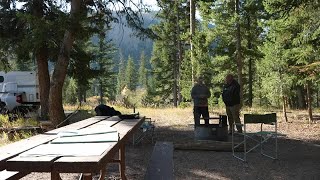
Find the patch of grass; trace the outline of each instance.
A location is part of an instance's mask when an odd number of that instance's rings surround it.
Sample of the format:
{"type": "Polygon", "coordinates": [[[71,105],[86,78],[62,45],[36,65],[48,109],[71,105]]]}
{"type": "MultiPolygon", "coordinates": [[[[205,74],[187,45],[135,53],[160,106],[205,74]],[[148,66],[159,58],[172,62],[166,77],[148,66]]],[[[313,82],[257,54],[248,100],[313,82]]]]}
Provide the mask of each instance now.
{"type": "Polygon", "coordinates": [[[11,122],[9,120],[9,116],[7,115],[0,115],[0,126],[3,128],[11,128],[12,126],[11,122]]]}
{"type": "Polygon", "coordinates": [[[32,136],[36,134],[34,133],[29,131],[25,131],[13,132],[9,129],[16,128],[21,128],[30,126],[35,127],[39,126],[39,122],[37,120],[33,119],[27,119],[21,118],[21,117],[15,120],[11,121],[8,115],[0,115],[0,124],[2,128],[4,128],[0,138],[0,146],[8,144],[12,142],[31,137],[32,136]]]}
{"type": "Polygon", "coordinates": [[[37,120],[33,119],[28,119],[30,118],[26,119],[22,118],[21,117],[15,120],[11,121],[10,120],[9,116],[7,115],[0,115],[0,126],[3,128],[12,128],[17,127],[34,126],[39,126],[39,122],[37,120]]]}

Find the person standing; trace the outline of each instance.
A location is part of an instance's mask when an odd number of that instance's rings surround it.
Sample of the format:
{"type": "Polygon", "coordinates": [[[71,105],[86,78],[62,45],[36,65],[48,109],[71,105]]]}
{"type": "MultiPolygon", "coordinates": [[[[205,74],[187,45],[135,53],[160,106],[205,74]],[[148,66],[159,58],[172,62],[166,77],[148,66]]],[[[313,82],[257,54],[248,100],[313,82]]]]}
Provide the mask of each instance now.
{"type": "Polygon", "coordinates": [[[193,100],[194,104],[193,112],[194,114],[194,122],[195,126],[201,125],[200,124],[200,120],[201,114],[205,121],[205,125],[209,125],[209,118],[208,103],[208,99],[211,95],[209,88],[206,86],[205,86],[203,77],[199,77],[197,80],[196,84],[194,86],[191,91],[191,96],[193,100]]]}
{"type": "MultiPolygon", "coordinates": [[[[229,127],[229,134],[233,133],[232,132],[232,128],[234,128],[234,123],[241,123],[240,118],[240,86],[238,82],[234,79],[233,75],[229,74],[228,74],[225,79],[225,84],[223,88],[223,90],[222,97],[226,107],[226,112],[228,117],[229,127]]],[[[241,133],[242,132],[242,128],[239,124],[237,127],[236,125],[237,130],[241,133]]]]}

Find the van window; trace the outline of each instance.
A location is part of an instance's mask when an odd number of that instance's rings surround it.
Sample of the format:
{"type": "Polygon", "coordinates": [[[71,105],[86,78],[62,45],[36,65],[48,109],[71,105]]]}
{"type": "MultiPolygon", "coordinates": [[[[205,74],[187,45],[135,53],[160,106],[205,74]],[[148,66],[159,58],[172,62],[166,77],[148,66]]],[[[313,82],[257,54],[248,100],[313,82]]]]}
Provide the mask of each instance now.
{"type": "Polygon", "coordinates": [[[2,76],[0,76],[0,83],[4,82],[4,77],[2,76]]]}

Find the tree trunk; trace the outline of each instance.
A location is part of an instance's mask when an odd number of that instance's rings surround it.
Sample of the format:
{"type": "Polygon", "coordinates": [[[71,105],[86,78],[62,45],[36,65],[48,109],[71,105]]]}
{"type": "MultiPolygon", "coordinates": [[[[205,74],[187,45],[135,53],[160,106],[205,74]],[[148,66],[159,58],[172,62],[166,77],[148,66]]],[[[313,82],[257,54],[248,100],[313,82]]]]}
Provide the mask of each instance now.
{"type": "Polygon", "coordinates": [[[46,120],[48,119],[49,107],[49,103],[48,105],[49,100],[50,84],[50,79],[48,67],[48,49],[45,47],[41,47],[36,54],[36,58],[38,70],[38,74],[39,88],[40,95],[41,115],[41,119],[46,120]]]}
{"type": "Polygon", "coordinates": [[[297,89],[297,107],[300,109],[306,109],[306,106],[307,102],[306,104],[305,94],[304,90],[302,86],[298,86],[297,89]]]}
{"type": "Polygon", "coordinates": [[[317,108],[319,108],[319,89],[317,89],[317,93],[316,98],[317,100],[316,105],[317,103],[317,108]]]}
{"type": "MultiPolygon", "coordinates": [[[[62,100],[62,91],[65,78],[67,73],[67,69],[69,64],[70,54],[75,38],[75,28],[71,27],[67,31],[66,29],[64,36],[60,49],[57,62],[56,62],[52,76],[51,87],[50,85],[49,102],[49,107],[50,107],[49,111],[50,119],[55,126],[59,125],[63,121],[65,117],[62,100]]],[[[76,14],[80,12],[81,0],[72,0],[71,3],[70,19],[71,23],[69,24],[77,24],[77,19],[76,14]]]]}
{"type": "Polygon", "coordinates": [[[191,63],[192,83],[193,85],[195,81],[194,69],[194,65],[193,52],[194,47],[193,49],[193,39],[195,32],[195,0],[190,0],[190,32],[191,36],[190,41],[191,59],[191,63]]]}
{"type": "Polygon", "coordinates": [[[235,4],[236,18],[236,59],[237,65],[238,77],[238,81],[240,85],[240,100],[241,100],[240,104],[241,107],[243,103],[243,75],[242,73],[243,65],[241,51],[241,38],[240,21],[240,2],[239,0],[235,0],[235,4]]]}
{"type": "Polygon", "coordinates": [[[183,59],[182,54],[182,48],[180,36],[179,36],[181,32],[180,31],[180,27],[179,22],[180,18],[179,9],[177,12],[177,23],[178,27],[177,25],[178,41],[178,57],[177,74],[177,88],[178,104],[179,106],[182,100],[181,91],[181,69],[182,57],[183,59]]]}
{"type": "MultiPolygon", "coordinates": [[[[249,57],[248,70],[248,106],[251,107],[252,107],[253,95],[253,76],[252,63],[252,59],[253,58],[249,57]]],[[[248,14],[247,21],[247,26],[249,33],[251,30],[251,20],[249,15],[248,14]]],[[[248,42],[248,49],[250,50],[252,49],[252,45],[251,38],[249,35],[248,42]]]]}
{"type": "MultiPolygon", "coordinates": [[[[42,40],[42,46],[39,48],[35,50],[35,56],[37,64],[38,79],[39,85],[40,100],[41,110],[41,119],[46,120],[48,119],[49,104],[48,103],[49,99],[50,83],[50,77],[48,67],[48,51],[47,42],[44,40],[42,40]]],[[[33,10],[32,14],[36,17],[40,19],[43,18],[44,14],[44,5],[42,0],[34,0],[33,3],[33,10]]]]}
{"type": "Polygon", "coordinates": [[[101,79],[100,81],[100,104],[103,104],[104,102],[104,96],[103,87],[103,83],[101,79]]]}
{"type": "Polygon", "coordinates": [[[287,99],[283,94],[283,113],[285,121],[288,122],[287,113],[287,99]]]}
{"type": "Polygon", "coordinates": [[[179,50],[178,55],[179,53],[178,62],[178,70],[177,75],[178,85],[177,89],[178,88],[177,92],[178,98],[178,104],[179,106],[182,100],[181,89],[181,69],[182,57],[183,59],[182,55],[182,51],[181,42],[179,39],[178,44],[178,52],[179,50]]]}
{"type": "MultiPolygon", "coordinates": [[[[177,78],[177,63],[178,59],[175,53],[172,57],[173,61],[174,61],[173,64],[173,79],[174,77],[173,82],[173,99],[174,107],[177,107],[178,103],[176,102],[178,102],[177,89],[178,89],[177,86],[178,83],[177,78]]],[[[176,46],[177,43],[177,39],[175,35],[175,39],[174,41],[176,46]]]]}
{"type": "Polygon", "coordinates": [[[313,122],[312,109],[312,99],[311,95],[312,96],[311,92],[310,83],[308,80],[306,84],[307,98],[307,106],[309,118],[309,123],[313,122]]]}

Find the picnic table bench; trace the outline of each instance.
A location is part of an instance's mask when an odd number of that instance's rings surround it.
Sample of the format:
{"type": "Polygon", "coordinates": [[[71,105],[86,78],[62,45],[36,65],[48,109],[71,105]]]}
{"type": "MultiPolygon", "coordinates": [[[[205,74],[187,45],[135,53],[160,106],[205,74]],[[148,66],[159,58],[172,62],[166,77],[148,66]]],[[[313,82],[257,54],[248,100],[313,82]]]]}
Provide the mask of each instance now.
{"type": "Polygon", "coordinates": [[[106,173],[105,168],[108,163],[119,163],[120,173],[122,179],[126,179],[125,174],[125,144],[135,131],[144,121],[146,117],[140,117],[133,119],[121,119],[117,117],[96,116],[91,118],[38,135],[16,142],[0,148],[0,171],[5,172],[9,171],[13,175],[9,178],[23,176],[32,172],[51,172],[51,179],[56,180],[60,179],[59,173],[84,173],[84,179],[88,179],[92,178],[92,173],[100,172],[100,179],[104,179],[106,173]],[[114,158],[119,150],[119,158],[115,159],[114,158]],[[74,135],[73,133],[79,133],[74,135]]]}
{"type": "Polygon", "coordinates": [[[172,180],[174,179],[173,162],[173,150],[174,150],[172,142],[156,142],[156,144],[153,150],[145,176],[144,180],[172,180]]]}

